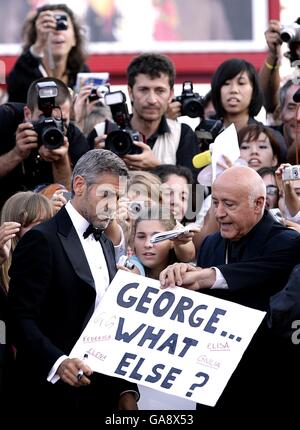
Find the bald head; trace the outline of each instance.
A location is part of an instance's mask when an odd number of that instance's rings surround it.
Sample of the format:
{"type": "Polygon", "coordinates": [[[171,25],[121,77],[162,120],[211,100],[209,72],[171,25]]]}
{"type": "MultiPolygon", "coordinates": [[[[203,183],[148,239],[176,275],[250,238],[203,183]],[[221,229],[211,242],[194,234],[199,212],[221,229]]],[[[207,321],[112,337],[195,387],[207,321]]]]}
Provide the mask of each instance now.
{"type": "Polygon", "coordinates": [[[265,185],[261,177],[254,169],[244,166],[235,166],[225,170],[225,171],[217,177],[213,185],[213,189],[216,186],[222,186],[231,189],[238,189],[241,193],[245,193],[249,195],[249,198],[256,198],[261,196],[266,197],[266,190],[265,185]]]}
{"type": "Polygon", "coordinates": [[[259,222],[263,215],[266,197],[266,190],[265,185],[262,179],[255,170],[248,167],[235,166],[224,171],[215,181],[212,188],[212,197],[216,218],[220,226],[220,231],[222,236],[231,240],[238,240],[246,234],[259,222]]]}

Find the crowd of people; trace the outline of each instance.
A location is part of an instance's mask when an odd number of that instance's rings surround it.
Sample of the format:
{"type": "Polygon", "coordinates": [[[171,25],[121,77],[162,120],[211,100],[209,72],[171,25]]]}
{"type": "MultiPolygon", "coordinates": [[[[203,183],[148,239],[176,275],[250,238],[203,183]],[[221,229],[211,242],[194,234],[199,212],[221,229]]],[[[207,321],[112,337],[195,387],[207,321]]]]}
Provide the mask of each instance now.
{"type": "MultiPolygon", "coordinates": [[[[196,405],[203,422],[225,419],[231,422],[237,411],[255,421],[253,414],[270,419],[277,407],[285,416],[295,414],[295,399],[291,396],[299,381],[296,362],[299,352],[286,333],[291,331],[284,320],[300,316],[297,300],[287,301],[285,285],[297,282],[297,266],[300,262],[300,169],[298,156],[300,145],[300,103],[293,97],[300,88],[300,81],[290,80],[280,87],[279,72],[281,39],[279,22],[271,21],[266,36],[269,51],[260,71],[243,58],[232,58],[220,64],[213,74],[209,96],[215,120],[222,123],[220,133],[234,123],[242,162],[237,165],[225,157],[220,161],[223,170],[210,186],[200,187],[198,177],[200,170],[193,166],[193,157],[210,145],[188,125],[176,119],[181,115],[182,102],[174,99],[175,67],[166,55],[151,53],[138,54],[128,65],[126,75],[132,114],[127,113],[123,102],[118,102],[118,115],[105,102],[105,98],[90,99],[92,85],[83,85],[78,95],[73,92],[77,73],[87,71],[85,49],[80,25],[71,9],[64,5],[45,5],[25,22],[23,51],[7,78],[8,102],[0,105],[0,200],[1,212],[0,235],[0,319],[7,325],[7,344],[0,346],[0,393],[5,399],[7,411],[13,410],[28,424],[35,423],[35,410],[47,417],[50,408],[55,415],[67,418],[70,410],[98,410],[100,405],[105,411],[138,409],[139,397],[148,394],[133,383],[94,372],[81,358],[69,358],[69,354],[119,268],[160,281],[162,288],[178,286],[261,310],[267,314],[215,407],[196,405]],[[189,230],[175,238],[155,243],[151,239],[154,234],[187,226],[189,230]],[[274,121],[262,124],[256,118],[263,105],[274,121]],[[196,197],[201,191],[206,204],[199,218],[196,197]],[[120,115],[125,128],[119,127],[120,115]],[[274,217],[275,209],[283,218],[274,217]],[[284,376],[278,371],[284,367],[284,376]]],[[[300,39],[289,44],[292,59],[299,55],[300,39]]],[[[159,409],[172,409],[171,395],[159,409]]]]}

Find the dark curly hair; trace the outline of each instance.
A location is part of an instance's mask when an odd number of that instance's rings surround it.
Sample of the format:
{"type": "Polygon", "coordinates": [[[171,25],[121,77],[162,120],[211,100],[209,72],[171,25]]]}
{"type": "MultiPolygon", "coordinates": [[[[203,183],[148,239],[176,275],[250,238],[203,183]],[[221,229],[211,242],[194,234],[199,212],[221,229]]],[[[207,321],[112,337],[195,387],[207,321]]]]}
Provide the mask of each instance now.
{"type": "Polygon", "coordinates": [[[84,47],[85,43],[85,39],[83,30],[78,20],[75,16],[73,12],[69,7],[64,4],[47,4],[37,9],[36,13],[26,21],[23,27],[22,33],[22,37],[24,41],[23,47],[23,51],[26,52],[35,42],[37,37],[36,26],[36,22],[41,12],[51,10],[49,11],[59,10],[63,11],[69,16],[73,26],[76,43],[74,47],[72,47],[69,53],[67,63],[67,70],[76,73],[80,70],[85,61],[87,54],[84,47]]]}
{"type": "Polygon", "coordinates": [[[144,74],[150,76],[151,79],[158,78],[163,74],[168,75],[169,83],[171,90],[174,86],[175,76],[175,68],[171,60],[167,56],[159,54],[153,53],[144,53],[134,58],[128,66],[127,71],[127,76],[128,86],[132,88],[134,85],[136,76],[140,74],[144,74]]]}

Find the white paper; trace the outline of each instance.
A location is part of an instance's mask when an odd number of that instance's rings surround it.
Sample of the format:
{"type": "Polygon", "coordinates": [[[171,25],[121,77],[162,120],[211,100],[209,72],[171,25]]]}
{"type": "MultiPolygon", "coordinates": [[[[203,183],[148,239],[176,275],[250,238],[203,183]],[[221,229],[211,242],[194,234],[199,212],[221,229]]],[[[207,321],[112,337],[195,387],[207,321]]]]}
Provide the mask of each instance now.
{"type": "Polygon", "coordinates": [[[237,133],[234,124],[229,125],[223,132],[218,135],[214,141],[213,146],[211,168],[212,166],[212,184],[217,176],[225,170],[224,168],[219,166],[218,162],[224,162],[223,155],[229,158],[233,165],[240,156],[240,151],[238,141],[237,133]]]}
{"type": "Polygon", "coordinates": [[[264,316],[264,312],[179,287],[161,289],[158,281],[119,270],[72,351],[70,357],[82,357],[88,353],[87,363],[94,371],[122,378],[167,393],[210,406],[215,405],[264,316]]]}

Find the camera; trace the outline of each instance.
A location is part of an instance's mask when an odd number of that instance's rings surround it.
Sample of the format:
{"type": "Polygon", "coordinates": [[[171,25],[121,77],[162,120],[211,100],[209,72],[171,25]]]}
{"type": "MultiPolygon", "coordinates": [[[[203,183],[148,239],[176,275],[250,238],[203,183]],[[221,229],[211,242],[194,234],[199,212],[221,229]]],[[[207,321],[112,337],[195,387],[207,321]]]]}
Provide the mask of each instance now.
{"type": "Polygon", "coordinates": [[[126,155],[138,154],[143,153],[141,149],[132,142],[140,140],[140,134],[132,129],[130,125],[130,118],[127,107],[125,94],[121,91],[107,92],[104,96],[106,105],[110,107],[114,124],[106,130],[107,137],[105,141],[105,148],[110,150],[120,157],[124,157],[126,155]],[[112,126],[118,126],[116,128],[112,126]]]}
{"type": "Polygon", "coordinates": [[[179,101],[181,104],[181,116],[188,116],[192,118],[201,117],[203,116],[204,112],[203,102],[203,98],[197,93],[193,93],[193,83],[190,81],[185,81],[183,84],[182,94],[174,98],[173,101],[179,101]]]}
{"type": "Polygon", "coordinates": [[[54,17],[56,21],[56,31],[67,30],[68,26],[68,19],[66,14],[54,14],[54,17]]]}
{"type": "Polygon", "coordinates": [[[128,210],[130,214],[136,216],[138,215],[144,210],[145,206],[145,202],[143,201],[132,201],[128,203],[128,210]]]}
{"type": "Polygon", "coordinates": [[[90,94],[88,98],[89,102],[91,102],[103,98],[105,94],[109,91],[109,88],[105,85],[99,85],[101,86],[96,86],[92,88],[90,94]]]}
{"type": "Polygon", "coordinates": [[[200,139],[205,139],[206,141],[213,142],[222,129],[223,125],[222,121],[218,120],[208,119],[202,119],[199,125],[196,127],[195,132],[199,140],[200,139]]]}
{"type": "Polygon", "coordinates": [[[57,119],[51,116],[52,114],[52,110],[56,107],[55,103],[55,99],[58,94],[58,89],[56,83],[53,81],[48,81],[46,82],[41,82],[36,84],[36,89],[38,93],[38,107],[43,113],[38,120],[32,122],[34,129],[38,135],[38,144],[39,146],[43,145],[49,149],[56,149],[63,145],[64,141],[64,130],[63,119],[57,119]]]}
{"type": "Polygon", "coordinates": [[[282,41],[287,43],[294,42],[300,42],[300,16],[294,23],[286,26],[282,26],[280,32],[281,39],[282,41]]]}
{"type": "Polygon", "coordinates": [[[286,167],[283,171],[282,176],[282,180],[284,181],[288,181],[299,180],[300,178],[300,165],[293,165],[295,166],[286,167]]]}

